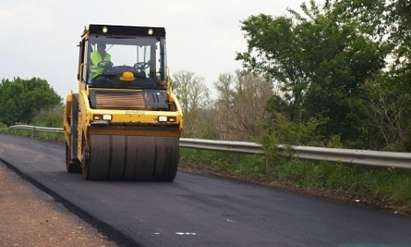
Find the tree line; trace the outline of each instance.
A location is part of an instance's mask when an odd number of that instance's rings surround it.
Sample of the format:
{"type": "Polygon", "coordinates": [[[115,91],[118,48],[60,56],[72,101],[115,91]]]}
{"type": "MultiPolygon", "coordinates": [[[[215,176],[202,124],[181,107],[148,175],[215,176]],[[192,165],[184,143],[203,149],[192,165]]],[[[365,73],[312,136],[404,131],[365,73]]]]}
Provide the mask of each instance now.
{"type": "Polygon", "coordinates": [[[204,80],[190,72],[178,72],[173,79],[175,91],[182,102],[186,118],[185,136],[242,140],[255,140],[271,144],[278,143],[386,150],[411,151],[411,2],[406,0],[343,0],[327,1],[322,6],[312,0],[302,4],[300,10],[289,10],[287,15],[276,17],[264,14],[251,16],[242,22],[242,30],[248,45],[247,50],[238,53],[237,59],[243,63],[243,70],[230,74],[222,74],[214,85],[217,92],[217,100],[210,102],[204,80]]]}

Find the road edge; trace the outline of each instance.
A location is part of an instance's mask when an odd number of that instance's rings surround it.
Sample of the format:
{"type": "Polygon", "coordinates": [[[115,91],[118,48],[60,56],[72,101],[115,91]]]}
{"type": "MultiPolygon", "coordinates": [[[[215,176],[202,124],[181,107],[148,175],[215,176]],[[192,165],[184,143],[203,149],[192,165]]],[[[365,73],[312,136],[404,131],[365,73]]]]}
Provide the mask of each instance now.
{"type": "Polygon", "coordinates": [[[90,214],[85,210],[71,202],[70,201],[37,180],[33,177],[25,173],[11,163],[4,159],[5,158],[0,157],[0,161],[8,168],[20,177],[45,193],[52,197],[56,202],[60,203],[71,213],[76,215],[98,231],[106,236],[108,240],[111,240],[119,246],[126,247],[131,246],[142,247],[146,247],[132,238],[111,225],[95,217],[90,214]]]}

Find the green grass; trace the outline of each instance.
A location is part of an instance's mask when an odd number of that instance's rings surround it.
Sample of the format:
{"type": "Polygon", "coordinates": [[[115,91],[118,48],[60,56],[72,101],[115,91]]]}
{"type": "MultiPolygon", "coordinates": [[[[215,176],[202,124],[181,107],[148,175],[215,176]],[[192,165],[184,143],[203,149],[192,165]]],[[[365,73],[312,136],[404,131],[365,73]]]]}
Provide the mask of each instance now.
{"type": "Polygon", "coordinates": [[[411,212],[411,171],[401,169],[379,168],[357,165],[349,165],[332,162],[310,161],[295,159],[285,159],[271,163],[267,163],[263,156],[236,154],[230,154],[219,152],[189,149],[185,148],[181,153],[183,163],[189,163],[191,167],[196,167],[200,169],[205,166],[209,167],[221,173],[262,182],[280,184],[307,190],[315,189],[322,192],[337,193],[348,195],[351,197],[366,198],[383,206],[393,207],[409,213],[411,212]]]}

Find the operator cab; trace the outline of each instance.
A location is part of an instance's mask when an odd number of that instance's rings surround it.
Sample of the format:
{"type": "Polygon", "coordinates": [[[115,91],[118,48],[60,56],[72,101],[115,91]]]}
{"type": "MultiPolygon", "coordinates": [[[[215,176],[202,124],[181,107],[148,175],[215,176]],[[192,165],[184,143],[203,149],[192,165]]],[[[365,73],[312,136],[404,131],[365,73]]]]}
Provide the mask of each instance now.
{"type": "Polygon", "coordinates": [[[165,29],[158,27],[143,27],[100,25],[91,25],[84,31],[80,45],[80,55],[78,79],[81,87],[87,88],[90,107],[94,109],[153,110],[172,111],[176,109],[175,104],[168,100],[167,91],[166,64],[165,39],[165,29]]]}
{"type": "Polygon", "coordinates": [[[161,89],[165,89],[166,83],[165,28],[145,27],[130,27],[120,26],[90,25],[88,29],[84,32],[80,46],[80,53],[79,80],[84,82],[91,88],[96,88],[161,89]],[[105,61],[96,64],[96,52],[100,58],[106,55],[100,53],[107,53],[109,58],[105,61]]]}

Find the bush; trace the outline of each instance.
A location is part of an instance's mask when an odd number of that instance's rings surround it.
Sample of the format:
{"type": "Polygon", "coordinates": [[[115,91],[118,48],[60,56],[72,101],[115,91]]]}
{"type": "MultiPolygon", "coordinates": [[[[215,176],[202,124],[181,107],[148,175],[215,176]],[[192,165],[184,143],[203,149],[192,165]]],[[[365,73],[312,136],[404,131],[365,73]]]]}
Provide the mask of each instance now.
{"type": "Polygon", "coordinates": [[[38,78],[34,78],[27,80],[22,79],[17,77],[13,80],[3,79],[0,84],[0,121],[8,125],[14,124],[18,122],[22,122],[27,123],[31,121],[33,117],[37,114],[39,109],[49,108],[58,104],[61,102],[60,96],[56,94],[53,88],[51,88],[47,81],[38,78]]]}
{"type": "MultiPolygon", "coordinates": [[[[267,161],[267,167],[270,165],[279,163],[284,157],[278,153],[284,151],[277,148],[278,144],[289,145],[297,145],[320,146],[332,145],[335,146],[340,142],[338,136],[334,136],[328,140],[321,136],[320,131],[321,126],[326,122],[324,119],[316,119],[314,118],[304,122],[303,121],[297,122],[288,120],[287,117],[280,113],[274,112],[270,119],[266,121],[265,131],[265,135],[261,138],[261,142],[263,145],[267,161]]],[[[291,157],[291,149],[285,152],[289,152],[291,157]]]]}
{"type": "Polygon", "coordinates": [[[35,115],[31,122],[34,125],[50,127],[62,127],[63,125],[63,116],[64,108],[62,105],[58,105],[51,108],[46,109],[42,109],[39,113],[35,115]]]}

